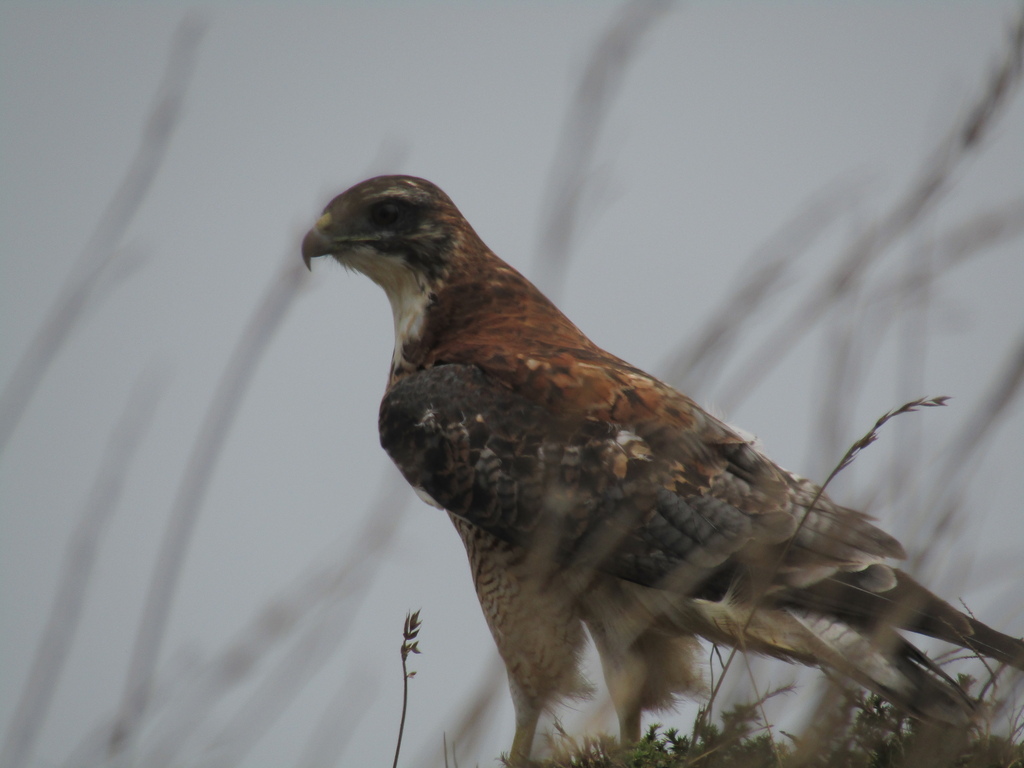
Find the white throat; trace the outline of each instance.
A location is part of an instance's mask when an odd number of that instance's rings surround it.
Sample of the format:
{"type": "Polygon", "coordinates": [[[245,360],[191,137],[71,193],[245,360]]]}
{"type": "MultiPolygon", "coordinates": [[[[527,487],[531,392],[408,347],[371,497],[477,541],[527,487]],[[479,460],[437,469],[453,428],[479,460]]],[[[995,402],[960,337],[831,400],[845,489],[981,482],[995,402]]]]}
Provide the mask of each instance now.
{"type": "Polygon", "coordinates": [[[398,257],[382,257],[379,253],[363,254],[357,251],[347,255],[341,263],[366,275],[384,289],[392,309],[395,335],[395,344],[392,362],[393,371],[402,362],[402,350],[406,344],[419,338],[423,333],[426,316],[426,309],[430,300],[430,291],[417,274],[398,257]]]}

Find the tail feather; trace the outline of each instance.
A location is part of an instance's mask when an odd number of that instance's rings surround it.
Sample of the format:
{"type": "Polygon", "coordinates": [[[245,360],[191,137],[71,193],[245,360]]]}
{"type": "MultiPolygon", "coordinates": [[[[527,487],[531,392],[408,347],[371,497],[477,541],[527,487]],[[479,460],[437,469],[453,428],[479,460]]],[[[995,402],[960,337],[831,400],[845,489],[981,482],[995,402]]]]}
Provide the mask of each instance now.
{"type": "Polygon", "coordinates": [[[923,653],[893,631],[872,631],[815,611],[797,608],[762,607],[752,611],[749,607],[728,601],[697,600],[660,604],[660,616],[675,632],[698,634],[710,640],[727,644],[742,650],[833,669],[851,678],[918,717],[959,726],[969,722],[975,710],[974,703],[953,680],[923,653]]]}
{"type": "Polygon", "coordinates": [[[971,721],[977,705],[937,663],[903,637],[899,629],[930,636],[1024,670],[1024,641],[996,631],[946,603],[905,573],[884,566],[886,574],[871,571],[841,572],[809,586],[785,587],[770,592],[755,609],[736,592],[730,590],[717,599],[687,597],[664,590],[638,589],[634,597],[652,618],[652,624],[667,634],[693,634],[747,651],[837,670],[919,718],[958,725],[971,721]]]}
{"type": "Polygon", "coordinates": [[[884,591],[874,591],[863,586],[857,573],[841,573],[809,587],[784,591],[778,598],[782,604],[832,615],[858,626],[871,629],[881,626],[892,626],[936,638],[967,649],[1019,669],[1024,669],[1024,641],[999,632],[960,611],[925,588],[904,572],[895,569],[895,585],[884,591]]]}
{"type": "Polygon", "coordinates": [[[1002,633],[995,630],[972,617],[967,617],[971,630],[971,634],[962,638],[964,646],[977,653],[1024,671],[1024,641],[1002,633]]]}
{"type": "Polygon", "coordinates": [[[805,624],[819,642],[827,644],[841,660],[839,664],[830,664],[864,686],[919,718],[956,725],[966,725],[976,710],[975,704],[957,683],[925,654],[896,633],[868,633],[831,618],[805,613],[796,613],[796,618],[805,624]]]}

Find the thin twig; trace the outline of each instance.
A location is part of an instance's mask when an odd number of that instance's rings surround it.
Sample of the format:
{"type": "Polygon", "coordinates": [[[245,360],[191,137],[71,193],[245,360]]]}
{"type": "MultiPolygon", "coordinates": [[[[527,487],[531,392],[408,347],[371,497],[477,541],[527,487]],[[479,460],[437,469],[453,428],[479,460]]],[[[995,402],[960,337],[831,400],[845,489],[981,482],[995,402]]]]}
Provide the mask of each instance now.
{"type": "MultiPolygon", "coordinates": [[[[950,398],[946,396],[921,398],[908,402],[878,418],[872,428],[850,446],[840,461],[832,470],[824,482],[818,489],[804,514],[803,520],[815,506],[827,487],[835,477],[854,461],[859,453],[878,439],[880,428],[897,416],[907,413],[914,412],[922,408],[944,406],[950,398]]],[[[799,533],[799,527],[793,534],[799,533]]]]}
{"type": "Polygon", "coordinates": [[[393,764],[393,768],[397,768],[404,731],[408,705],[408,682],[417,672],[408,670],[407,662],[410,654],[419,654],[418,643],[417,639],[421,625],[419,617],[420,610],[411,613],[407,613],[403,630],[403,643],[401,647],[401,656],[403,675],[403,695],[401,716],[393,764]]]}

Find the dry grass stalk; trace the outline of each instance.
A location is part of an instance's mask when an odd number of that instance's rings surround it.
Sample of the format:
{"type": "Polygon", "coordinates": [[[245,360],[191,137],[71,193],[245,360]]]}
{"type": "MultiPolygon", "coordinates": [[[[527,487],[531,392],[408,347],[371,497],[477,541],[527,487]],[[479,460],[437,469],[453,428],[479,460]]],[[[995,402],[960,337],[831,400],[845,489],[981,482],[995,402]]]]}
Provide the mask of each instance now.
{"type": "Polygon", "coordinates": [[[410,654],[420,654],[417,638],[422,624],[419,618],[419,610],[407,614],[403,629],[403,643],[401,647],[401,656],[403,675],[403,691],[401,715],[393,764],[393,768],[397,768],[400,753],[408,706],[408,682],[417,672],[408,670],[408,658],[410,654]]]}

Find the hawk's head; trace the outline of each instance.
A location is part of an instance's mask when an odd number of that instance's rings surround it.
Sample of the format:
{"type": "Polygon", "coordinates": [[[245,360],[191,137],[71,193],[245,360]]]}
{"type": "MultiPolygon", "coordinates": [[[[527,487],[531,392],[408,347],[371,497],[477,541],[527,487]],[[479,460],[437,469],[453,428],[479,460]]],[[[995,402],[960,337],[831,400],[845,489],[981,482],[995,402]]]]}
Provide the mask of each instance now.
{"type": "Polygon", "coordinates": [[[447,195],[430,181],[410,176],[381,176],[361,182],[333,199],[303,241],[302,252],[307,268],[315,256],[332,255],[343,265],[364,273],[388,291],[412,276],[424,284],[440,280],[447,270],[454,252],[453,242],[460,229],[468,225],[447,195]]]}
{"type": "Polygon", "coordinates": [[[410,176],[381,176],[361,182],[332,200],[302,242],[302,254],[307,267],[315,257],[331,255],[343,266],[362,272],[384,289],[390,301],[394,317],[396,340],[394,365],[399,369],[404,349],[421,338],[426,327],[429,308],[457,272],[463,275],[474,272],[468,265],[475,259],[489,257],[489,252],[447,195],[430,181],[410,176]]]}
{"type": "Polygon", "coordinates": [[[395,324],[395,350],[392,365],[392,379],[442,360],[457,359],[466,348],[487,346],[505,350],[531,336],[549,343],[562,342],[574,347],[590,343],[530,282],[489,250],[445,193],[429,181],[409,176],[383,176],[363,181],[332,200],[302,243],[302,255],[308,267],[314,257],[331,255],[342,265],[366,274],[384,289],[390,301],[395,324]]]}

